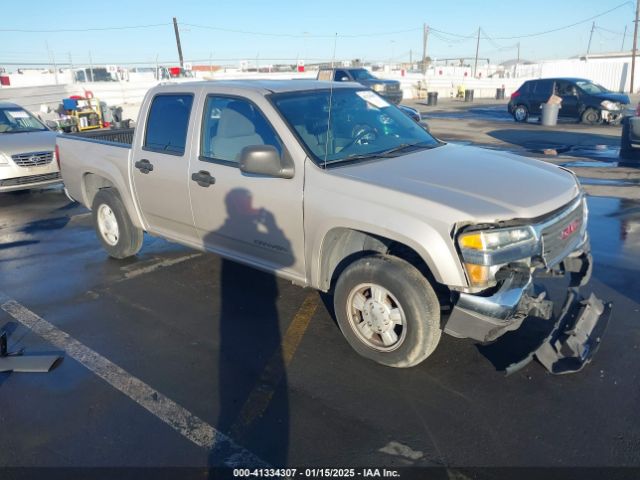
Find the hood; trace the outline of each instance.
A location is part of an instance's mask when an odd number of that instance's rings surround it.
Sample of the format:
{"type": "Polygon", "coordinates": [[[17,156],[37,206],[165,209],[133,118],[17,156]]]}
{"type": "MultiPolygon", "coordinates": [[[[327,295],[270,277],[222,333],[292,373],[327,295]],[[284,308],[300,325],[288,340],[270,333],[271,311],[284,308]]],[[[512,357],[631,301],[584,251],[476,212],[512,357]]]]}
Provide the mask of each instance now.
{"type": "Polygon", "coordinates": [[[54,151],[55,148],[57,133],[47,130],[46,131],[15,133],[0,133],[0,151],[10,156],[12,155],[35,152],[54,151]]]}
{"type": "Polygon", "coordinates": [[[600,93],[602,94],[592,95],[592,96],[602,100],[608,100],[614,102],[618,102],[622,104],[629,104],[630,102],[629,96],[625,94],[615,93],[600,93]]]}
{"type": "Polygon", "coordinates": [[[479,223],[534,218],[544,215],[570,202],[579,192],[579,186],[571,173],[552,164],[507,153],[474,147],[447,144],[430,150],[422,150],[404,156],[333,168],[334,174],[364,183],[362,190],[368,190],[365,185],[381,187],[390,192],[386,195],[371,190],[367,194],[387,204],[394,204],[396,208],[438,217],[450,223],[465,221],[479,223]],[[394,191],[404,195],[393,195],[394,191]],[[407,195],[415,200],[407,199],[407,195]]]}

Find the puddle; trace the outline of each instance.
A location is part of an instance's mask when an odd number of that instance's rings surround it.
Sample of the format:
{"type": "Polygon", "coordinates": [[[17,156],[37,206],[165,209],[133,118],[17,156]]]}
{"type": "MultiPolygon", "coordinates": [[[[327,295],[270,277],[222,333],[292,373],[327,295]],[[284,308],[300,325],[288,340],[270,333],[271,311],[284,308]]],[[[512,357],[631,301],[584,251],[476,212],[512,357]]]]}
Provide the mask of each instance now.
{"type": "Polygon", "coordinates": [[[514,122],[513,117],[508,113],[506,105],[502,106],[493,106],[471,107],[466,109],[462,109],[454,111],[438,112],[431,112],[423,113],[423,118],[427,119],[432,118],[455,119],[462,119],[471,120],[475,119],[480,120],[488,120],[510,122],[514,122]]]}
{"type": "Polygon", "coordinates": [[[567,168],[576,167],[609,168],[618,166],[618,162],[610,162],[594,160],[592,161],[583,161],[578,160],[574,161],[570,161],[565,163],[561,163],[560,165],[567,168]]]}
{"type": "MultiPolygon", "coordinates": [[[[593,255],[596,263],[605,263],[627,269],[635,269],[640,268],[640,203],[636,201],[623,199],[603,197],[587,197],[589,208],[589,230],[593,255]]],[[[607,269],[600,269],[598,274],[602,277],[609,275],[607,269]]]]}
{"type": "MultiPolygon", "coordinates": [[[[619,146],[599,144],[597,145],[573,145],[535,142],[525,142],[520,145],[531,153],[541,154],[550,156],[561,155],[592,159],[600,162],[584,162],[584,166],[616,166],[611,163],[619,161],[620,148],[619,146]]],[[[571,165],[576,166],[575,163],[571,162],[571,165]]]]}
{"type": "Polygon", "coordinates": [[[640,185],[640,180],[631,180],[609,179],[596,178],[584,177],[579,177],[580,183],[584,185],[601,185],[605,186],[628,187],[636,187],[640,185]]]}

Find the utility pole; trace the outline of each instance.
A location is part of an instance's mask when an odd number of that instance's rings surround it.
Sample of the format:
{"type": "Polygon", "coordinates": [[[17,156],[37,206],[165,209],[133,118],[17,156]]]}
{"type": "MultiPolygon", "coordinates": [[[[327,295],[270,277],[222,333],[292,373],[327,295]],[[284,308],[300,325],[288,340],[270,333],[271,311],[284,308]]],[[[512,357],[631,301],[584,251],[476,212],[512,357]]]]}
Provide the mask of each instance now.
{"type": "Polygon", "coordinates": [[[89,51],[89,60],[90,68],[91,82],[94,82],[94,75],[92,59],[91,51],[89,51]]]}
{"type": "Polygon", "coordinates": [[[630,93],[633,94],[634,90],[634,79],[636,58],[637,42],[638,27],[640,7],[640,0],[637,0],[635,18],[634,35],[632,53],[631,77],[630,82],[630,93]]]}
{"type": "Polygon", "coordinates": [[[409,64],[412,65],[412,49],[410,49],[409,54],[409,64]]]}
{"type": "Polygon", "coordinates": [[[183,55],[182,51],[180,38],[178,26],[176,17],[173,17],[174,30],[175,32],[177,46],[179,58],[180,67],[182,68],[183,66],[183,55]]]}
{"type": "Polygon", "coordinates": [[[423,23],[423,44],[422,67],[422,71],[423,75],[426,75],[427,67],[427,50],[429,30],[429,26],[425,23],[424,25],[423,23]]]}
{"type": "Polygon", "coordinates": [[[481,29],[479,26],[477,38],[477,42],[475,58],[473,74],[474,79],[475,78],[477,70],[478,56],[479,52],[479,48],[480,38],[481,29]]]}
{"type": "Polygon", "coordinates": [[[70,73],[71,75],[71,79],[72,83],[75,83],[75,78],[73,64],[72,56],[71,52],[68,52],[69,66],[70,73]]]}
{"type": "Polygon", "coordinates": [[[592,38],[595,28],[595,20],[592,24],[592,26],[589,39],[587,51],[587,56],[588,54],[589,56],[592,39],[592,38]]]}
{"type": "Polygon", "coordinates": [[[624,50],[624,46],[626,37],[627,29],[627,25],[625,25],[624,30],[624,31],[622,39],[621,52],[625,51],[624,50]]]}

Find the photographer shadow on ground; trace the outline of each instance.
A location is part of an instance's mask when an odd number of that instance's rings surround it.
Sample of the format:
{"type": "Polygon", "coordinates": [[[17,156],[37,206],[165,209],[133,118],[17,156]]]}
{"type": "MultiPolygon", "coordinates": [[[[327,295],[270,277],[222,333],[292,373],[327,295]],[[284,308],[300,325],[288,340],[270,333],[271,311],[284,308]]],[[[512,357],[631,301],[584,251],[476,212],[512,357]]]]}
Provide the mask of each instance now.
{"type": "MultiPolygon", "coordinates": [[[[218,396],[219,410],[216,428],[275,467],[286,466],[289,446],[289,419],[287,379],[281,344],[282,337],[277,304],[279,293],[276,276],[224,259],[220,269],[219,348],[218,396]]],[[[290,243],[278,226],[272,213],[264,209],[252,207],[253,199],[248,190],[238,188],[230,191],[225,198],[227,217],[221,228],[206,235],[205,242],[224,248],[241,249],[243,254],[270,259],[281,268],[292,265],[294,261],[290,243]]],[[[209,466],[221,466],[225,460],[215,449],[210,453],[209,466]]]]}

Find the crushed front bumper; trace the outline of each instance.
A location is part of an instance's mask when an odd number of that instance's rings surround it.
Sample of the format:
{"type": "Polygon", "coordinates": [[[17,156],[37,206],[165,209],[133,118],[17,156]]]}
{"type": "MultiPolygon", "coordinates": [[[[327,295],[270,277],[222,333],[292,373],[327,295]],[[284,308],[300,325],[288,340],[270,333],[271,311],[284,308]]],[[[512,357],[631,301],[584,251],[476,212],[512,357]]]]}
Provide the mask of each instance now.
{"type": "Polygon", "coordinates": [[[579,371],[590,361],[597,350],[611,314],[611,305],[602,301],[592,294],[585,300],[579,293],[580,288],[588,283],[592,270],[592,257],[585,250],[567,258],[554,270],[556,275],[571,275],[566,299],[559,314],[553,316],[553,303],[545,299],[544,293],[533,297],[533,286],[531,276],[524,272],[516,272],[504,282],[498,291],[489,296],[483,296],[460,293],[457,298],[444,328],[445,332],[457,337],[470,338],[483,343],[491,342],[508,332],[518,329],[527,317],[532,316],[553,322],[553,327],[546,337],[542,338],[534,349],[519,356],[520,360],[506,367],[506,374],[514,373],[536,357],[552,374],[561,374],[579,371]]]}

